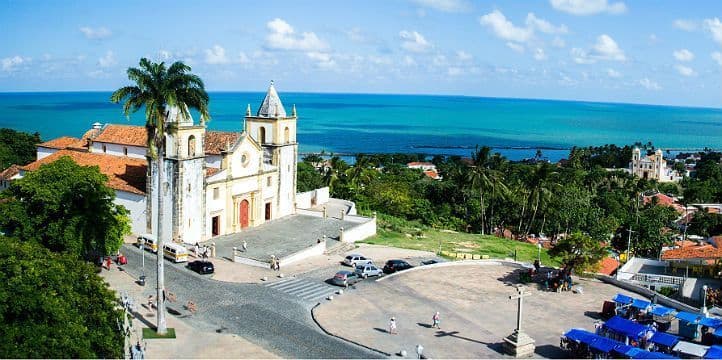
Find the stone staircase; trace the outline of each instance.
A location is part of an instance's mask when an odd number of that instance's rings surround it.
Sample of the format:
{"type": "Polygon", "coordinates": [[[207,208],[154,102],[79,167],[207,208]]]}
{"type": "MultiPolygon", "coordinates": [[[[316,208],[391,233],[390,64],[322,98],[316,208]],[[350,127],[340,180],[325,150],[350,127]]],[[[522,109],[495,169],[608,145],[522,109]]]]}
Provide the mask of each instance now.
{"type": "Polygon", "coordinates": [[[330,239],[326,239],[326,249],[324,253],[326,255],[330,255],[343,254],[355,248],[355,245],[352,243],[341,242],[341,241],[330,239]]]}

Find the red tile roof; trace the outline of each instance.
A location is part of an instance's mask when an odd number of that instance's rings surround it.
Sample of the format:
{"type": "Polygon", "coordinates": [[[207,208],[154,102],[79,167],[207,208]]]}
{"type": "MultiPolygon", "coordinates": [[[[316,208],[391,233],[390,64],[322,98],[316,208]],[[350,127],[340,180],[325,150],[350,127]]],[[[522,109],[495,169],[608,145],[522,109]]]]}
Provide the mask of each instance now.
{"type": "Polygon", "coordinates": [[[433,179],[439,179],[439,176],[437,172],[433,170],[425,170],[424,173],[427,176],[433,179]]]}
{"type": "Polygon", "coordinates": [[[713,259],[722,258],[722,248],[717,248],[711,245],[702,245],[700,246],[690,246],[668,250],[662,253],[662,260],[692,259],[713,259]]]}
{"type": "Polygon", "coordinates": [[[8,180],[15,176],[19,174],[20,166],[14,164],[9,167],[1,172],[0,173],[0,179],[4,180],[8,180]]]}
{"type": "Polygon", "coordinates": [[[107,185],[116,190],[124,191],[144,196],[146,188],[146,173],[147,165],[145,160],[101,154],[82,152],[70,150],[60,150],[55,153],[20,168],[25,171],[33,171],[38,169],[42,165],[51,163],[64,156],[68,156],[79,165],[84,166],[98,166],[101,172],[108,177],[107,185]]]}
{"type": "Polygon", "coordinates": [[[657,204],[663,206],[673,207],[677,212],[682,213],[684,212],[684,206],[676,202],[673,198],[661,193],[659,193],[650,196],[646,196],[643,198],[643,202],[645,205],[651,203],[653,198],[657,198],[657,204]]]}
{"type": "Polygon", "coordinates": [[[600,261],[599,266],[598,273],[607,275],[611,275],[616,271],[620,264],[620,262],[619,261],[615,259],[610,257],[606,257],[600,261]]]}
{"type": "Polygon", "coordinates": [[[409,167],[414,166],[436,166],[432,163],[430,162],[411,162],[407,163],[408,168],[409,167]]]}
{"type": "Polygon", "coordinates": [[[228,150],[228,147],[234,145],[239,138],[242,133],[234,132],[207,131],[205,135],[205,153],[208,155],[220,155],[223,150],[228,150]]]}
{"type": "Polygon", "coordinates": [[[83,141],[77,138],[65,136],[51,140],[38,144],[37,146],[48,148],[59,149],[64,149],[71,146],[75,147],[83,143],[83,141]]]}
{"type": "Polygon", "coordinates": [[[209,177],[216,174],[221,171],[221,169],[208,167],[206,169],[206,177],[209,177]]]}
{"type": "Polygon", "coordinates": [[[93,140],[96,142],[102,142],[125,145],[145,147],[147,143],[147,135],[145,127],[141,126],[107,124],[93,140]]]}

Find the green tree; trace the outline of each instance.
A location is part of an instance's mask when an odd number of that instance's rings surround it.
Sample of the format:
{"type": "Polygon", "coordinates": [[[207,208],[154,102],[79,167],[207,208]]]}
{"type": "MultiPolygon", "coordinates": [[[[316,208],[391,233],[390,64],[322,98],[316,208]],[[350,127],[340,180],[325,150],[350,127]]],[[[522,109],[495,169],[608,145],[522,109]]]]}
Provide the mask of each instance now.
{"type": "Polygon", "coordinates": [[[594,271],[596,266],[607,254],[607,250],[603,247],[599,241],[594,239],[587,235],[580,232],[576,232],[562,239],[549,251],[549,255],[553,257],[560,257],[570,271],[575,270],[578,272],[590,271],[594,271]]]}
{"type": "Polygon", "coordinates": [[[297,168],[298,166],[297,177],[297,192],[304,192],[309,191],[320,188],[324,186],[324,182],[323,178],[319,172],[310,164],[306,162],[299,162],[297,168]]]}
{"type": "Polygon", "coordinates": [[[6,128],[0,129],[0,169],[5,169],[13,164],[24,165],[36,160],[36,145],[41,142],[40,135],[36,132],[32,134],[21,132],[6,128]]]}
{"type": "MultiPolygon", "coordinates": [[[[167,68],[164,62],[155,63],[143,57],[139,62],[140,68],[128,68],[127,73],[129,79],[135,85],[125,86],[115,91],[110,98],[111,102],[116,103],[124,101],[123,111],[126,116],[143,108],[145,110],[148,156],[156,162],[155,168],[157,169],[159,189],[166,183],[164,167],[165,145],[166,128],[173,125],[166,123],[170,110],[177,109],[180,116],[190,117],[189,108],[198,110],[202,121],[210,120],[208,107],[209,97],[205,90],[203,81],[197,76],[191,73],[191,68],[181,62],[175,62],[167,68]]],[[[165,307],[162,300],[164,287],[163,254],[160,250],[157,255],[157,267],[158,271],[157,282],[158,316],[157,333],[166,334],[165,307]]],[[[159,190],[157,206],[157,236],[159,249],[162,249],[166,234],[163,234],[161,225],[164,221],[165,212],[163,208],[163,191],[159,190]]]]}
{"type": "Polygon", "coordinates": [[[97,166],[92,167],[80,166],[68,157],[63,157],[53,162],[42,166],[38,170],[26,173],[26,176],[13,182],[3,194],[3,201],[0,201],[0,227],[5,234],[26,241],[34,241],[56,252],[63,252],[87,259],[116,252],[122,244],[124,235],[130,232],[128,212],[124,207],[114,204],[115,191],[105,185],[107,177],[100,172],[97,166]]]}
{"type": "Polygon", "coordinates": [[[94,266],[74,257],[53,253],[39,245],[3,237],[0,249],[0,283],[4,284],[0,289],[0,352],[0,358],[122,358],[124,338],[118,327],[122,320],[123,312],[117,309],[114,294],[102,278],[97,275],[94,266]]]}
{"type": "Polygon", "coordinates": [[[659,206],[655,204],[649,204],[639,211],[639,221],[637,233],[637,241],[632,243],[632,248],[635,254],[640,256],[656,258],[659,254],[661,247],[668,243],[671,234],[667,228],[674,220],[677,216],[676,212],[673,208],[665,206],[659,206]]]}

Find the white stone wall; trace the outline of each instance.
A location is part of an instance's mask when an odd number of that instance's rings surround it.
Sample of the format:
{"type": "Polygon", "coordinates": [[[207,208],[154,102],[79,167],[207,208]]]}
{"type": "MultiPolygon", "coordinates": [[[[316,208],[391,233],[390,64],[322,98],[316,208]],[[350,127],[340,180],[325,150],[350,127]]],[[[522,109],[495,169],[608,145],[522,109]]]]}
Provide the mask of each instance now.
{"type": "Polygon", "coordinates": [[[131,222],[131,230],[133,234],[141,234],[146,232],[146,199],[145,195],[140,195],[128,192],[116,190],[116,198],[114,202],[117,205],[122,205],[130,212],[129,215],[131,222]]]}
{"type": "MultiPolygon", "coordinates": [[[[172,224],[174,212],[172,199],[173,189],[173,182],[168,180],[171,179],[173,168],[172,162],[166,160],[165,165],[165,177],[167,181],[167,188],[163,195],[164,217],[162,226],[163,230],[163,242],[170,242],[172,238],[172,224]]],[[[157,193],[158,189],[156,172],[154,168],[150,189],[151,189],[148,195],[150,199],[151,224],[149,229],[152,234],[157,234],[157,221],[158,217],[157,208],[157,193]]],[[[155,168],[156,161],[152,161],[152,167],[155,168]]]]}
{"type": "Polygon", "coordinates": [[[222,155],[206,155],[206,165],[207,167],[216,168],[221,168],[222,159],[222,155]]]}
{"type": "Polygon", "coordinates": [[[38,146],[37,149],[37,159],[35,160],[39,160],[44,158],[58,151],[57,149],[42,147],[38,146]]]}
{"type": "Polygon", "coordinates": [[[93,143],[89,151],[93,153],[103,154],[103,153],[116,156],[126,156],[124,150],[127,149],[128,154],[127,156],[131,158],[146,159],[146,148],[142,147],[127,145],[114,144],[110,143],[98,142],[93,142],[93,143]],[[105,152],[103,152],[103,146],[105,146],[105,152]]]}
{"type": "Polygon", "coordinates": [[[271,143],[273,134],[273,127],[271,123],[265,123],[253,121],[246,121],[248,134],[259,144],[261,145],[260,132],[260,128],[265,128],[265,137],[266,143],[271,143]]]}
{"type": "Polygon", "coordinates": [[[181,208],[176,211],[178,218],[175,223],[177,227],[176,231],[179,235],[181,241],[191,245],[203,240],[205,212],[203,199],[204,197],[204,179],[203,158],[197,158],[195,159],[185,160],[179,161],[180,172],[178,182],[178,194],[181,208]]]}
{"type": "Polygon", "coordinates": [[[293,214],[295,210],[296,181],[297,159],[296,145],[288,145],[280,148],[278,163],[280,184],[279,182],[278,201],[278,216],[280,217],[293,214]]]}

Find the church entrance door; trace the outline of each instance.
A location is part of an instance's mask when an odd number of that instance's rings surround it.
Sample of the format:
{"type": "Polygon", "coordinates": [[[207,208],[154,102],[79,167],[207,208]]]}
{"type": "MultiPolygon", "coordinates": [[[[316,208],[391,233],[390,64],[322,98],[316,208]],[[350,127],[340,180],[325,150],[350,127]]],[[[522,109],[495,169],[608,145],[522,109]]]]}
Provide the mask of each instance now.
{"type": "Polygon", "coordinates": [[[247,228],[249,225],[249,204],[247,200],[243,200],[240,204],[240,219],[241,228],[247,228]]]}
{"type": "Polygon", "coordinates": [[[220,235],[220,216],[216,216],[212,217],[212,236],[216,236],[220,235]]]}

